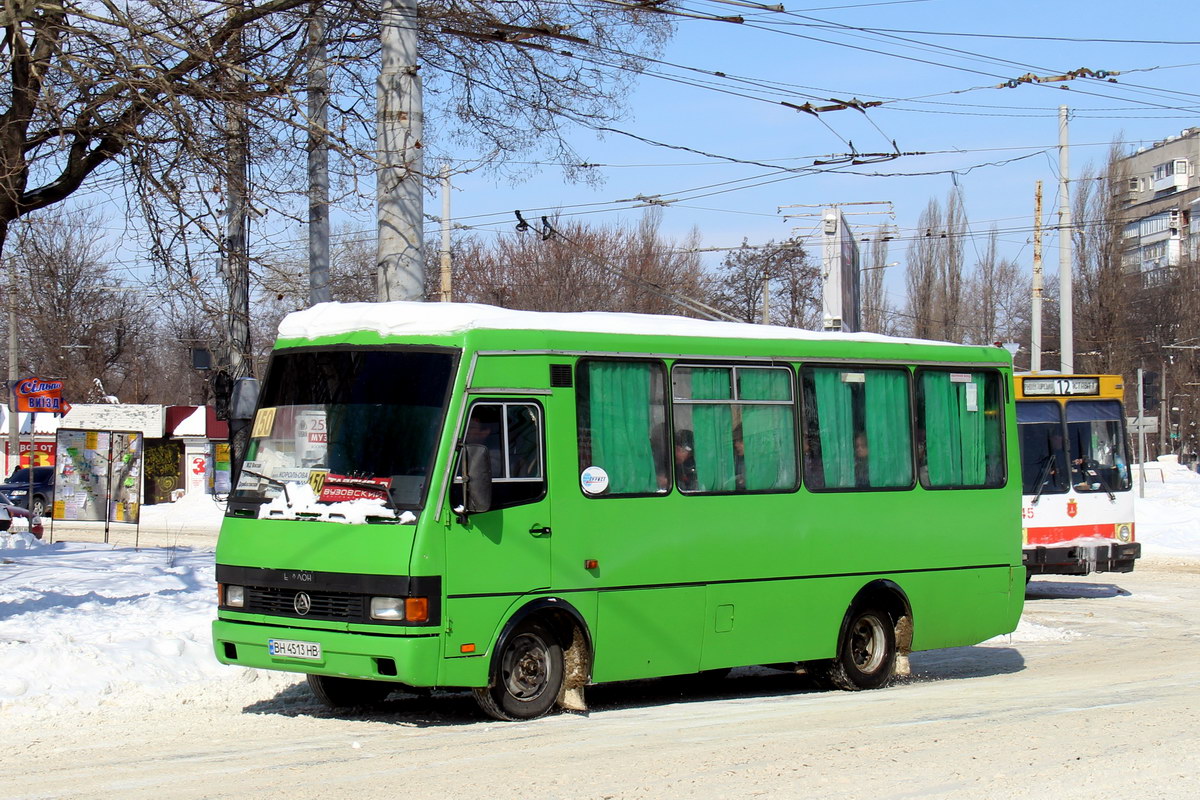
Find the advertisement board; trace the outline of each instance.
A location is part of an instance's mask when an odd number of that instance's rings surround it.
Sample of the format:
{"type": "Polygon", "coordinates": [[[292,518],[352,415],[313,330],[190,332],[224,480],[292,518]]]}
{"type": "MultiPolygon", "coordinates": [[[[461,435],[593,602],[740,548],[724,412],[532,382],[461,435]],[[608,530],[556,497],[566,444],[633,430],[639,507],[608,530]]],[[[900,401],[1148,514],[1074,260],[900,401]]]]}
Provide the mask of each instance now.
{"type": "Polygon", "coordinates": [[[143,438],[141,432],[130,432],[60,429],[57,434],[55,464],[56,476],[53,520],[135,523],[139,521],[142,494],[143,438]]]}
{"type": "Polygon", "coordinates": [[[861,326],[860,256],[858,245],[844,216],[838,208],[825,209],[823,217],[822,262],[823,292],[823,326],[825,330],[848,332],[858,332],[861,326]]]}

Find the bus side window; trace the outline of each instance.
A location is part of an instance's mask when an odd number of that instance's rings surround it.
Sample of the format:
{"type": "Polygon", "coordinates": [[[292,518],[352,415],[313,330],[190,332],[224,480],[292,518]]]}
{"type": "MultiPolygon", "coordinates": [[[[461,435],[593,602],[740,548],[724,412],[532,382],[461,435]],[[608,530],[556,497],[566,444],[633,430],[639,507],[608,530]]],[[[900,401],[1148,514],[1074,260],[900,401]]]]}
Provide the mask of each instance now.
{"type": "Polygon", "coordinates": [[[672,372],[672,384],[676,485],[683,493],[790,492],[796,490],[798,478],[792,372],[787,367],[676,365],[672,372]]]}
{"type": "Polygon", "coordinates": [[[607,359],[588,359],[580,362],[577,374],[577,403],[579,471],[593,480],[583,485],[586,496],[629,496],[664,494],[669,491],[671,471],[668,464],[664,368],[661,362],[607,359]],[[602,473],[608,480],[597,483],[593,478],[602,473]]]}
{"type": "MultiPolygon", "coordinates": [[[[544,496],[546,489],[542,464],[541,408],[532,403],[477,402],[471,408],[463,438],[465,444],[482,444],[488,448],[493,484],[492,509],[509,507],[539,500],[544,496]]],[[[455,470],[456,478],[452,500],[455,505],[461,503],[461,466],[455,470]]]]}
{"type": "Polygon", "coordinates": [[[902,369],[856,367],[808,367],[802,370],[804,401],[804,479],[809,489],[907,489],[913,486],[913,462],[911,408],[908,372],[902,369]]]}
{"type": "Polygon", "coordinates": [[[1004,460],[1003,407],[999,373],[991,371],[961,371],[918,369],[917,374],[917,411],[921,437],[919,448],[924,457],[921,475],[923,484],[928,488],[996,488],[1004,485],[1007,479],[1004,460]]]}

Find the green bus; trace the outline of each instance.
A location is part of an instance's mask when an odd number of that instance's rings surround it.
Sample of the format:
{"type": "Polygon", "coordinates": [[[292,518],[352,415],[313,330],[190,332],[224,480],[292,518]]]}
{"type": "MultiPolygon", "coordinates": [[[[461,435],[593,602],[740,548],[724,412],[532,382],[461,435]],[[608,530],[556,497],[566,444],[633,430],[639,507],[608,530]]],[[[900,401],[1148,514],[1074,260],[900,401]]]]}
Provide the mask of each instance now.
{"type": "Polygon", "coordinates": [[[258,399],[245,455],[215,551],[219,606],[213,629],[214,652],[222,663],[305,673],[317,698],[334,707],[369,704],[404,686],[472,689],[483,711],[499,719],[532,719],[558,706],[582,710],[586,684],[720,671],[742,666],[792,664],[829,686],[859,690],[885,686],[909,651],[973,644],[1014,629],[1022,609],[1025,581],[1019,520],[1021,489],[1010,358],[1004,349],[636,314],[519,312],[468,304],[322,304],[285,318],[258,399]]]}

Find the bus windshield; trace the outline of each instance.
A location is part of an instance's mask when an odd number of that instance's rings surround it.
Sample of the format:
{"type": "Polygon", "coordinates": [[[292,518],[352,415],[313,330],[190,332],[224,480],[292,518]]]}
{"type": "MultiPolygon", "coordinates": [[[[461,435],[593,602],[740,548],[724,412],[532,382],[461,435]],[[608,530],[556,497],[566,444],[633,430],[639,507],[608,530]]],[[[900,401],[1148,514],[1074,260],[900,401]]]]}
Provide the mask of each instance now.
{"type": "Polygon", "coordinates": [[[276,352],[271,362],[238,483],[230,499],[230,509],[260,504],[285,493],[286,484],[308,484],[321,504],[361,499],[381,499],[395,509],[419,509],[423,501],[444,416],[457,355],[452,349],[414,350],[357,348],[353,350],[315,349],[276,352]]]}
{"type": "Polygon", "coordinates": [[[1114,401],[1067,401],[1066,416],[1070,452],[1072,460],[1072,482],[1077,491],[1108,492],[1129,490],[1132,484],[1125,451],[1121,404],[1114,401]]]}
{"type": "Polygon", "coordinates": [[[1063,493],[1068,491],[1068,470],[1060,407],[1059,403],[1053,401],[1037,402],[1026,401],[1017,404],[1019,439],[1022,464],[1023,494],[1039,496],[1043,494],[1063,493]]]}

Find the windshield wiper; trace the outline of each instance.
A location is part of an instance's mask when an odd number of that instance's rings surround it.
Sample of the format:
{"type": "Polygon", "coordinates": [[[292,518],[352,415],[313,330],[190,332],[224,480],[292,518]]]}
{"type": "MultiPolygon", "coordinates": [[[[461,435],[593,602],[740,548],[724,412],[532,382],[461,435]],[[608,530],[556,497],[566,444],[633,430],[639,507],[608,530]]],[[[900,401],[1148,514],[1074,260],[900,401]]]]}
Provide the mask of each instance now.
{"type": "Polygon", "coordinates": [[[1049,479],[1050,475],[1050,471],[1056,456],[1052,453],[1044,459],[1042,468],[1040,469],[1037,481],[1038,489],[1032,501],[1031,505],[1037,505],[1049,479]]]}
{"type": "Polygon", "coordinates": [[[264,474],[249,470],[243,468],[241,472],[245,474],[265,480],[268,484],[282,488],[287,506],[291,508],[291,503],[287,488],[287,484],[274,478],[264,474]]]}

